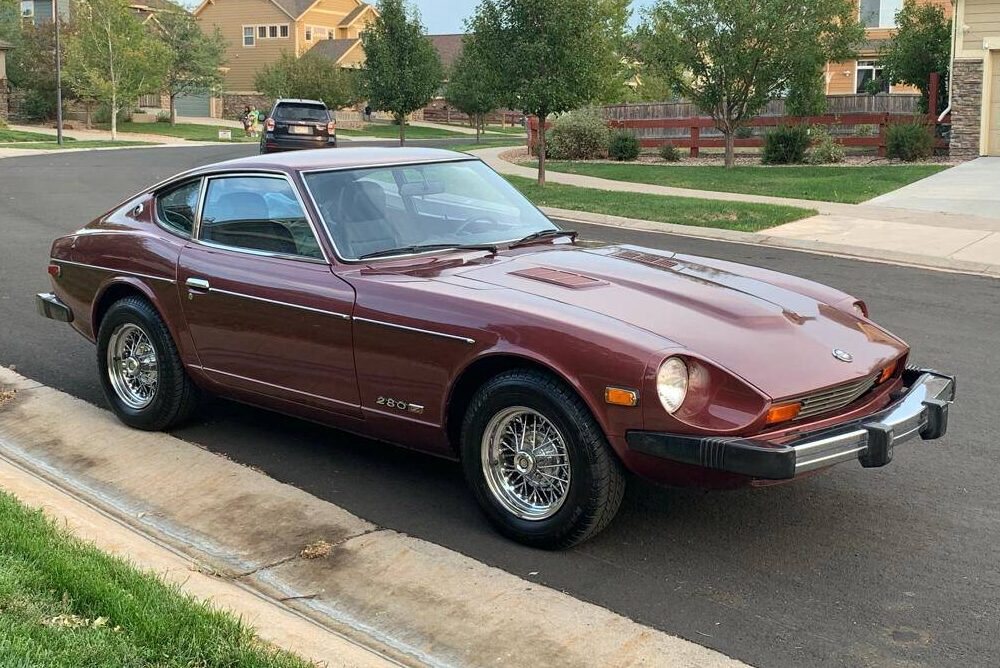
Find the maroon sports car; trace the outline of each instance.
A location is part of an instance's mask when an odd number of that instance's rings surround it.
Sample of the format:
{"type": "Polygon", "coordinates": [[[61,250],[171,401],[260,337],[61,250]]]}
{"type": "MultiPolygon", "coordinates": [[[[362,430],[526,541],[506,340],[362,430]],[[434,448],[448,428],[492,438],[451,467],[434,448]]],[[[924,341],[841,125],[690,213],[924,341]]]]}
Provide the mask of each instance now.
{"type": "Polygon", "coordinates": [[[827,286],[765,269],[631,246],[583,244],[551,222],[502,178],[471,156],[431,149],[348,149],[245,158],[185,172],[136,195],[77,232],[54,241],[49,267],[54,291],[36,297],[41,314],[67,323],[96,344],[101,379],[110,404],[123,422],[140,429],[163,430],[189,417],[202,391],[322,422],[352,432],[462,461],[468,482],[489,519],[507,535],[534,546],[561,548],[582,541],[604,528],[620,506],[627,470],[662,483],[724,487],[789,480],[850,460],[875,468],[890,462],[894,446],[915,436],[932,440],[944,435],[956,382],[948,375],[907,365],[908,346],[870,320],[864,302],[827,286]]]}

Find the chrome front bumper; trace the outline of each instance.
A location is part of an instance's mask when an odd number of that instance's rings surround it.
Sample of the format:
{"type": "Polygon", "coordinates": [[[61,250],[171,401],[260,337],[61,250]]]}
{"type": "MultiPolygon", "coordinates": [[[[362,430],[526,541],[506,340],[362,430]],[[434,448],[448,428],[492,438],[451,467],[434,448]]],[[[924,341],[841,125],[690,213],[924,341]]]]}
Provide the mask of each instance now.
{"type": "Polygon", "coordinates": [[[780,445],[752,438],[702,437],[631,430],[626,436],[629,449],[656,457],[763,479],[788,479],[800,474],[856,459],[865,467],[881,467],[891,462],[894,447],[917,436],[925,440],[939,439],[947,430],[949,406],[954,399],[956,386],[954,377],[927,369],[909,368],[903,374],[904,388],[887,407],[871,415],[834,426],[800,434],[780,445]]]}

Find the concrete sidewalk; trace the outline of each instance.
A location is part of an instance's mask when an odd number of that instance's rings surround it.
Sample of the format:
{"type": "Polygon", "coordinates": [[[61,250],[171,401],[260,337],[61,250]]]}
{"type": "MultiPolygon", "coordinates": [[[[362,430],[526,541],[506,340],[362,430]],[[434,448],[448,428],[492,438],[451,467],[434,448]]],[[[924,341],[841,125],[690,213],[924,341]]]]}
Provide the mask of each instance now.
{"type": "Polygon", "coordinates": [[[871,200],[867,204],[883,207],[888,207],[1000,219],[1000,157],[981,157],[936,174],[871,200]]]}
{"type": "MultiPolygon", "coordinates": [[[[384,659],[411,666],[627,666],[734,667],[746,665],[712,650],[643,625],[540,584],[488,566],[443,547],[374,525],[314,496],[169,435],[131,430],[118,422],[110,413],[0,367],[0,389],[17,389],[13,399],[0,408],[0,485],[21,469],[110,516],[120,527],[103,525],[104,541],[130,543],[121,532],[138,532],[187,556],[188,565],[165,566],[167,575],[181,567],[212,576],[210,584],[240,587],[321,627],[305,646],[285,626],[269,628],[251,609],[245,612],[265,638],[295,651],[317,646],[317,639],[328,638],[327,656],[345,652],[334,665],[373,665],[384,659]],[[303,547],[324,542],[319,554],[303,555],[303,547]]],[[[58,493],[33,492],[28,502],[54,505],[58,493]]],[[[127,548],[118,551],[144,563],[142,554],[127,548]]],[[[241,613],[242,602],[218,601],[241,613]]],[[[217,600],[210,591],[198,594],[217,600]]],[[[158,563],[147,567],[165,572],[158,563]]]]}
{"type": "MultiPolygon", "coordinates": [[[[786,239],[789,247],[807,251],[812,242],[819,251],[956,271],[1000,275],[1000,217],[919,210],[865,203],[857,205],[747,194],[699,190],[611,180],[596,177],[548,171],[546,177],[548,182],[604,190],[737,202],[748,202],[792,206],[819,211],[817,215],[770,229],[759,235],[746,234],[747,243],[755,243],[754,237],[766,236],[772,245],[781,245],[786,239]]],[[[536,169],[511,163],[501,157],[510,147],[497,147],[471,151],[501,174],[535,178],[536,169]]],[[[713,238],[718,231],[689,228],[692,235],[713,238]]],[[[907,187],[919,187],[922,181],[907,187]]]]}

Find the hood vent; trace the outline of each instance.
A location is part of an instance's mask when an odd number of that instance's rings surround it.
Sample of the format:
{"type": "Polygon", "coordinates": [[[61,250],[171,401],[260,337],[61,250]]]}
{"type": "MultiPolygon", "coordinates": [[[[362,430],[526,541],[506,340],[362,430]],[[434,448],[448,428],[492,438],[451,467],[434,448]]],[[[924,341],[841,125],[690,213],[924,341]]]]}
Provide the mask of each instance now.
{"type": "Polygon", "coordinates": [[[635,262],[649,266],[660,268],[671,268],[677,266],[678,262],[667,257],[649,253],[626,249],[620,249],[610,254],[614,257],[635,262]]]}
{"type": "Polygon", "coordinates": [[[606,281],[579,274],[543,267],[538,267],[511,272],[512,275],[573,289],[580,289],[608,285],[606,281]]]}

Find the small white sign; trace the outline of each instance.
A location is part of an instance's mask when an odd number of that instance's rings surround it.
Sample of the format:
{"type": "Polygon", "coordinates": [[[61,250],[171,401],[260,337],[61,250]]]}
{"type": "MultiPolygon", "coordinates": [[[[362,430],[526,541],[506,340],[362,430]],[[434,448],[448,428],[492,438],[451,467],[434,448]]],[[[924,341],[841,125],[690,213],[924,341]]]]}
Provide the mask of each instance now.
{"type": "Polygon", "coordinates": [[[232,139],[232,131],[229,129],[218,129],[218,140],[226,140],[228,141],[232,139]]]}

